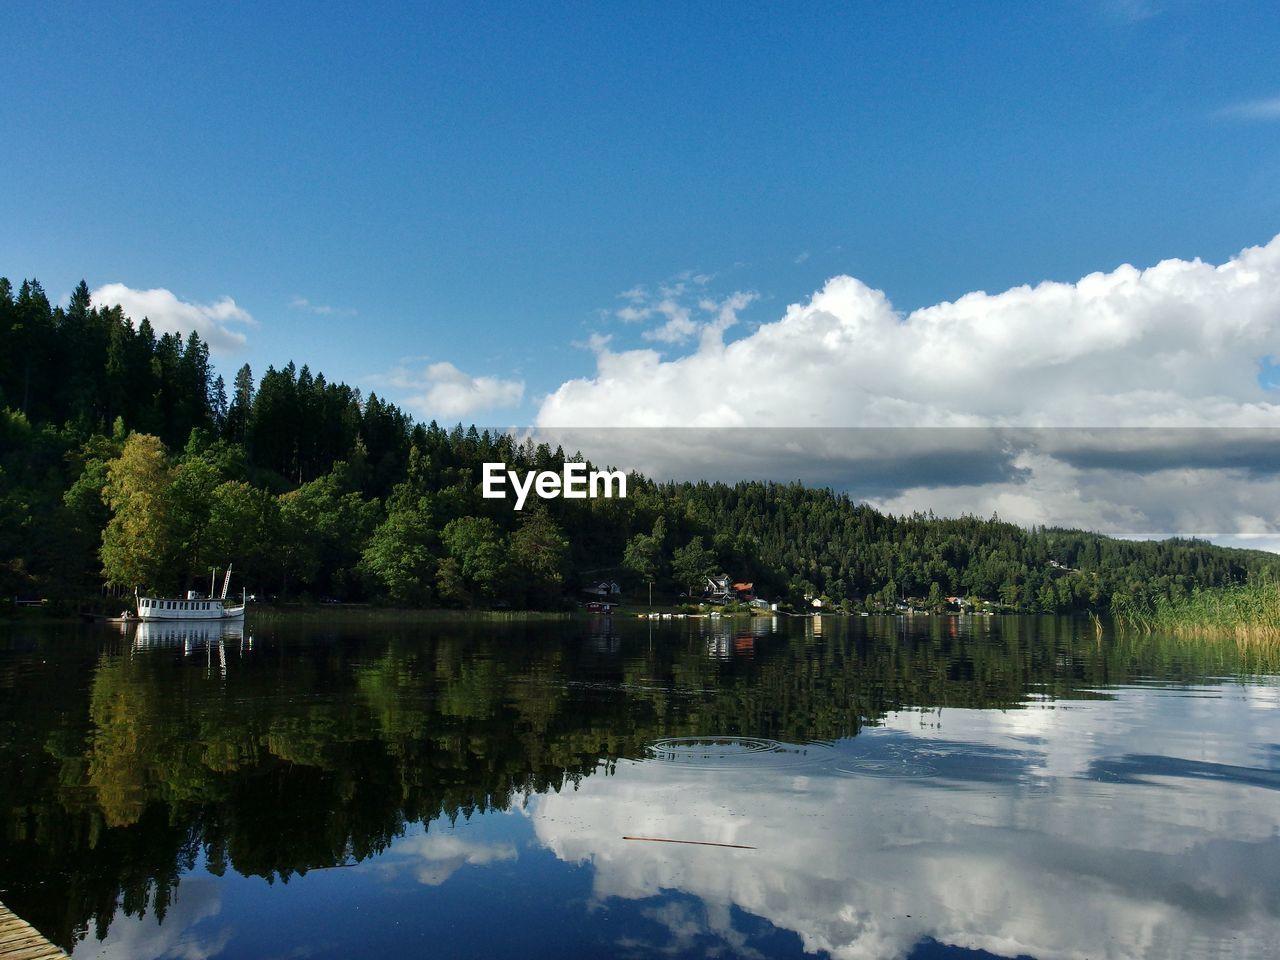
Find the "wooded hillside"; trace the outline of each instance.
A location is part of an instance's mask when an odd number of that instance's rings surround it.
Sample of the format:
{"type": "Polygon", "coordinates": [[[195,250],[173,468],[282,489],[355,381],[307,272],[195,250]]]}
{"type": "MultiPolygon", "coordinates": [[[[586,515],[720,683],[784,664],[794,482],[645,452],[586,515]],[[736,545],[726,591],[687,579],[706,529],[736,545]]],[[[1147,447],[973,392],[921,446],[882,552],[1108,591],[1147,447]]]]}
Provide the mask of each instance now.
{"type": "Polygon", "coordinates": [[[806,594],[864,606],[910,596],[929,604],[954,595],[976,596],[1033,613],[1107,608],[1114,602],[1139,603],[1280,573],[1280,557],[1193,541],[1127,542],[1080,531],[1021,528],[994,518],[889,517],[834,491],[777,483],[657,483],[633,475],[627,500],[542,500],[521,512],[480,496],[481,463],[501,460],[517,470],[556,470],[579,455],[476,429],[416,423],[394,404],[289,362],[256,378],[246,364],[235,374],[229,394],[199,335],[156,334],[145,318],[136,324],[117,308],[97,308],[82,282],[66,307],[52,306],[38,283],[0,283],[0,596],[80,601],[110,586],[168,592],[209,581],[210,568],[233,562],[257,595],[327,597],[411,605],[556,607],[572,601],[592,579],[612,578],[635,590],[651,579],[659,596],[674,599],[709,573],[725,571],[766,597],[799,602],[806,594]]]}

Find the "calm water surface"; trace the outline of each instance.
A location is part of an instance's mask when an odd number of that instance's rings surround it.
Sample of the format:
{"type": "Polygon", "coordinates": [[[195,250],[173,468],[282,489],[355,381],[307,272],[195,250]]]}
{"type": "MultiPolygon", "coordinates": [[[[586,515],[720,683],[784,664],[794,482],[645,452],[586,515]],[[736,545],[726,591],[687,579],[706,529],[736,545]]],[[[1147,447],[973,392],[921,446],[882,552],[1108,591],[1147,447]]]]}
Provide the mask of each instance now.
{"type": "Polygon", "coordinates": [[[77,957],[155,958],[696,956],[889,958],[1270,957],[1280,955],[1280,687],[1269,663],[1243,662],[1235,649],[1144,638],[1097,638],[1089,624],[1065,619],[829,618],[816,622],[579,620],[552,624],[248,624],[246,628],[12,628],[0,635],[0,899],[77,957]]]}

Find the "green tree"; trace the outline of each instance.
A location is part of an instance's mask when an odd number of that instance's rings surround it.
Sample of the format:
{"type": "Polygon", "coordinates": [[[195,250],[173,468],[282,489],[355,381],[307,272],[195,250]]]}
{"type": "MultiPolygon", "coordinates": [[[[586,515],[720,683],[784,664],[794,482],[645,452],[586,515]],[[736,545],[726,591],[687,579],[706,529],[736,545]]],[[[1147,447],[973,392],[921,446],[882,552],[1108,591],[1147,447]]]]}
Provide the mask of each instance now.
{"type": "Polygon", "coordinates": [[[695,536],[687,545],[673,551],[671,564],[673,576],[678,583],[686,588],[688,594],[692,597],[696,585],[700,584],[715,571],[716,557],[714,553],[703,546],[703,537],[695,536]]]}
{"type": "Polygon", "coordinates": [[[452,520],[442,530],[441,539],[451,557],[457,561],[461,575],[469,591],[482,601],[489,602],[501,588],[507,571],[506,544],[499,528],[490,518],[471,516],[452,520]]]}
{"type": "Polygon", "coordinates": [[[129,587],[172,588],[176,583],[173,565],[177,544],[170,493],[172,482],[166,450],[157,436],[133,433],[127,438],[120,455],[107,463],[107,481],[103,489],[103,498],[112,515],[103,533],[100,555],[103,565],[103,574],[108,584],[129,587]]]}
{"type": "Polygon", "coordinates": [[[233,383],[233,388],[223,427],[224,436],[230,441],[242,445],[246,444],[249,433],[249,423],[254,404],[255,390],[253,375],[249,364],[244,364],[236,373],[233,383]]]}
{"type": "Polygon", "coordinates": [[[517,529],[510,537],[511,572],[514,579],[512,600],[522,607],[546,608],[556,604],[561,593],[568,556],[568,542],[563,531],[551,518],[543,506],[539,504],[525,512],[517,529]]]}
{"type": "Polygon", "coordinates": [[[436,583],[437,595],[441,602],[449,606],[467,607],[472,604],[473,598],[463,576],[460,562],[455,557],[446,556],[439,563],[436,575],[436,583]]]}
{"type": "Polygon", "coordinates": [[[365,544],[376,523],[378,502],[364,499],[353,487],[346,463],[339,463],[327,474],[280,496],[282,563],[285,578],[282,588],[287,591],[289,577],[293,577],[304,586],[346,595],[356,590],[356,567],[365,544]]]}
{"type": "Polygon", "coordinates": [[[361,556],[360,570],[375,581],[392,601],[399,604],[422,605],[431,600],[437,565],[435,551],[438,540],[433,530],[429,502],[423,497],[419,502],[393,510],[374,531],[361,556]]]}
{"type": "Polygon", "coordinates": [[[279,565],[281,534],[280,503],[270,492],[238,480],[228,480],[215,487],[210,494],[207,524],[204,534],[200,568],[217,567],[233,564],[253,590],[275,578],[279,565]]]}
{"type": "Polygon", "coordinates": [[[661,572],[663,556],[663,541],[665,537],[665,520],[660,516],[655,523],[651,534],[637,534],[627,542],[623,556],[623,566],[634,573],[643,582],[647,584],[649,591],[649,603],[652,607],[652,586],[661,572]]]}

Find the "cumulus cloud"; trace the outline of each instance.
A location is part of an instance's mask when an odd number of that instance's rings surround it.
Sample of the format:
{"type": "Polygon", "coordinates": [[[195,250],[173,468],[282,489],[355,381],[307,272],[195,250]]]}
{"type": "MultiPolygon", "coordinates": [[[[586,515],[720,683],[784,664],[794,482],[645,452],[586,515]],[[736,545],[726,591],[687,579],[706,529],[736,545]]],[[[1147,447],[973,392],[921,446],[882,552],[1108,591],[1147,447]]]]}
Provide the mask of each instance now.
{"type": "MultiPolygon", "coordinates": [[[[1002,480],[977,484],[922,483],[904,488],[890,496],[868,498],[872,505],[883,511],[898,514],[929,510],[947,516],[966,512],[984,517],[993,514],[1026,527],[1039,524],[1100,530],[1119,535],[1168,536],[1188,533],[1223,541],[1230,545],[1269,549],[1277,542],[1275,518],[1280,516],[1280,475],[1230,467],[1188,466],[1131,470],[1109,467],[1081,468],[1070,463],[1072,453],[1050,449],[1021,448],[1010,455],[1015,471],[1002,480]]],[[[1163,434],[1167,442],[1163,454],[1173,456],[1188,438],[1163,434]]],[[[1280,437],[1271,433],[1269,440],[1273,445],[1280,437]]]]}
{"type": "Polygon", "coordinates": [[[849,276],[837,277],[776,320],[726,345],[723,335],[752,295],[737,294],[717,306],[705,300],[696,349],[671,360],[652,349],[617,350],[598,342],[595,376],[565,382],[542,402],[536,421],[540,432],[599,458],[667,477],[798,479],[843,489],[892,510],[991,513],[1026,523],[1071,524],[1117,533],[1271,534],[1279,532],[1276,445],[1280,396],[1263,377],[1280,342],[1280,237],[1219,264],[1172,259],[1144,269],[1126,265],[1070,283],[1046,282],[993,294],[980,291],[902,315],[884,294],[849,276]]]}
{"type": "Polygon", "coordinates": [[[1167,260],[1144,270],[1127,265],[1071,283],[1047,282],[994,294],[976,292],[901,316],[884,294],[847,275],[834,278],[806,302],[789,307],[783,317],[726,346],[718,337],[702,340],[694,353],[668,361],[653,350],[600,351],[595,377],[568,381],[546,398],[536,420],[541,426],[781,426],[1280,426],[1280,405],[1256,380],[1262,363],[1280,340],[1280,237],[1216,267],[1198,260],[1167,260]]]}
{"type": "Polygon", "coordinates": [[[427,418],[460,418],[481,412],[517,406],[523,398],[525,386],[523,381],[508,380],[490,376],[471,376],[451,363],[442,361],[427,365],[421,372],[414,372],[405,367],[398,367],[389,374],[371,379],[410,393],[402,401],[420,415],[427,418]]]}
{"type": "Polygon", "coordinates": [[[235,325],[256,326],[255,319],[229,296],[204,304],[182,300],[166,288],[136,289],[120,283],[109,283],[91,292],[92,301],[99,306],[120,306],[126,314],[139,323],[145,316],[156,331],[187,335],[194,329],[215,353],[232,353],[246,344],[246,337],[235,325]]]}

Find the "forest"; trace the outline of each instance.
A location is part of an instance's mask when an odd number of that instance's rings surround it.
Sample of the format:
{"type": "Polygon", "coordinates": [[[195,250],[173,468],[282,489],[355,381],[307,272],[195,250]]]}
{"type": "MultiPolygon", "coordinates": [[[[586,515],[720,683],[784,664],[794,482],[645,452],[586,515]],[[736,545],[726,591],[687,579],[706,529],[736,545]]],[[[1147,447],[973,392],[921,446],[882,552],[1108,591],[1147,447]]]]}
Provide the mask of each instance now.
{"type": "Polygon", "coordinates": [[[94,305],[83,281],[65,306],[52,304],[37,280],[14,286],[0,277],[0,597],[69,609],[140,590],[163,594],[209,584],[212,569],[232,563],[247,590],[262,599],[332,600],[416,607],[558,609],[573,606],[594,580],[617,579],[630,597],[676,602],[699,595],[706,575],[723,572],[754,584],[757,595],[797,606],[817,597],[835,608],[878,608],[905,599],[939,609],[949,596],[980,598],[1014,611],[1045,613],[1144,607],[1212,588],[1276,579],[1280,556],[1223,548],[1199,540],[1126,541],[1078,530],[1025,528],[990,517],[887,516],[836,491],[768,482],[658,482],[632,474],[626,499],[544,500],[519,512],[480,495],[481,464],[502,461],[515,470],[555,470],[586,457],[506,433],[417,422],[391,402],[290,362],[257,376],[244,364],[227,385],[198,334],[156,333],[146,317],[136,323],[117,307],[94,305]]]}

